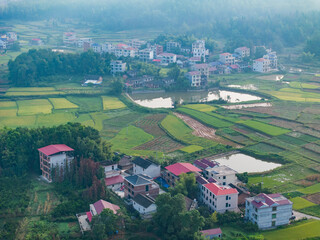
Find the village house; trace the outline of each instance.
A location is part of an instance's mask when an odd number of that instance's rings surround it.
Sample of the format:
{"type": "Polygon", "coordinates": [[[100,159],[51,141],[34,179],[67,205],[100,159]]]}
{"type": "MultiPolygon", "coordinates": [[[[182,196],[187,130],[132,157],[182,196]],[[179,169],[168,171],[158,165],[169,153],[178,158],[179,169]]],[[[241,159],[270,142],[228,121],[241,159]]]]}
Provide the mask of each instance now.
{"type": "Polygon", "coordinates": [[[194,161],[193,165],[194,165],[203,171],[205,171],[207,169],[212,168],[220,165],[217,162],[208,160],[209,159],[204,158],[202,159],[201,159],[194,161]]]}
{"type": "Polygon", "coordinates": [[[152,214],[156,212],[157,208],[156,204],[155,203],[155,199],[148,195],[147,193],[146,195],[138,194],[132,200],[132,205],[135,210],[137,210],[144,219],[149,218],[153,215],[152,214]]]}
{"type": "Polygon", "coordinates": [[[105,42],[107,43],[102,44],[102,52],[110,53],[110,54],[115,52],[115,45],[111,44],[113,43],[109,43],[105,42]]]}
{"type": "Polygon", "coordinates": [[[137,49],[129,46],[125,44],[117,44],[115,48],[114,53],[116,57],[135,57],[137,53],[137,49]]]}
{"type": "Polygon", "coordinates": [[[154,53],[152,49],[142,49],[144,50],[139,50],[139,59],[142,61],[146,62],[152,60],[154,57],[154,53]]]}
{"type": "Polygon", "coordinates": [[[145,175],[140,174],[138,175],[134,175],[125,177],[124,180],[124,196],[127,198],[131,199],[135,197],[136,195],[140,194],[144,195],[148,194],[152,197],[155,198],[159,193],[159,187],[150,177],[145,175]]]}
{"type": "Polygon", "coordinates": [[[159,54],[163,53],[163,46],[161,45],[156,44],[149,47],[153,50],[154,54],[154,58],[158,56],[159,54]]]}
{"type": "Polygon", "coordinates": [[[162,64],[166,64],[175,63],[177,60],[176,54],[171,53],[167,53],[165,52],[160,54],[157,56],[158,60],[159,58],[162,64]]]}
{"type": "Polygon", "coordinates": [[[166,182],[169,186],[173,187],[175,186],[175,182],[178,180],[180,175],[184,173],[196,173],[194,174],[199,175],[198,173],[202,171],[198,168],[189,163],[176,163],[165,167],[165,170],[161,172],[162,177],[166,182]]]}
{"type": "Polygon", "coordinates": [[[103,80],[102,76],[96,75],[87,75],[84,77],[84,81],[82,85],[83,86],[88,86],[89,84],[96,85],[101,85],[103,81],[103,80]]]}
{"type": "Polygon", "coordinates": [[[208,79],[210,74],[209,71],[210,66],[207,64],[195,64],[192,66],[192,70],[194,71],[198,71],[202,74],[200,75],[205,75],[208,79]]]}
{"type": "Polygon", "coordinates": [[[92,42],[83,42],[83,51],[85,52],[89,50],[90,49],[91,49],[92,42]]]}
{"type": "Polygon", "coordinates": [[[201,202],[208,206],[208,208],[212,211],[216,211],[220,213],[223,213],[227,211],[237,211],[238,209],[238,191],[234,188],[232,188],[228,186],[222,186],[216,183],[206,183],[208,184],[203,184],[200,189],[201,195],[201,202]]]}
{"type": "Polygon", "coordinates": [[[205,59],[206,55],[209,55],[209,50],[205,48],[205,41],[203,40],[199,40],[195,41],[192,45],[192,51],[193,57],[198,57],[204,61],[205,63],[205,59]]]}
{"type": "Polygon", "coordinates": [[[202,80],[201,77],[201,73],[198,71],[191,71],[193,72],[189,72],[185,74],[185,77],[189,80],[191,88],[192,87],[200,87],[201,85],[202,80]]]}
{"type": "Polygon", "coordinates": [[[8,32],[6,33],[8,41],[17,41],[17,34],[14,32],[8,32]]]}
{"type": "Polygon", "coordinates": [[[207,179],[212,178],[213,178],[223,185],[223,186],[231,184],[235,184],[237,181],[236,172],[237,174],[237,172],[229,167],[222,165],[223,166],[218,166],[204,170],[204,174],[207,179]]]}
{"type": "Polygon", "coordinates": [[[134,159],[130,156],[125,155],[121,157],[118,163],[118,166],[120,169],[125,171],[133,168],[133,165],[132,160],[134,159]]]}
{"type": "Polygon", "coordinates": [[[123,176],[119,174],[117,175],[113,175],[107,174],[104,180],[105,180],[105,184],[107,188],[112,190],[115,191],[121,189],[124,185],[124,180],[123,176]]]}
{"type": "Polygon", "coordinates": [[[120,173],[120,169],[118,167],[118,163],[113,161],[107,160],[105,161],[99,162],[100,166],[104,169],[104,172],[106,177],[112,175],[118,175],[120,173]]]}
{"type": "Polygon", "coordinates": [[[270,72],[271,68],[270,70],[270,60],[268,60],[270,59],[260,58],[253,61],[253,71],[256,72],[265,73],[270,72]]]}
{"type": "Polygon", "coordinates": [[[140,174],[146,175],[152,178],[156,178],[160,176],[160,174],[161,170],[160,165],[154,163],[147,159],[144,159],[140,157],[136,157],[132,162],[133,162],[133,174],[137,175],[140,174]]]}
{"type": "Polygon", "coordinates": [[[101,53],[102,51],[102,46],[101,45],[97,43],[93,43],[92,45],[91,43],[91,47],[93,51],[97,53],[101,53]]]}
{"type": "Polygon", "coordinates": [[[289,224],[290,219],[292,216],[292,205],[293,203],[286,198],[280,194],[266,194],[262,193],[254,197],[246,198],[246,205],[245,218],[250,221],[258,225],[259,229],[265,229],[279,226],[289,224]]]}
{"type": "Polygon", "coordinates": [[[194,210],[198,208],[198,203],[196,199],[193,199],[193,200],[185,196],[184,197],[186,209],[186,211],[190,211],[194,210]]]}
{"type": "Polygon", "coordinates": [[[219,54],[219,60],[221,63],[230,65],[235,64],[235,57],[230,53],[223,53],[219,54]]]}
{"type": "Polygon", "coordinates": [[[181,50],[179,49],[181,48],[181,44],[177,42],[171,41],[170,41],[166,43],[166,50],[167,52],[171,52],[177,49],[181,50]]]}
{"type": "Polygon", "coordinates": [[[240,56],[240,58],[250,57],[250,48],[244,47],[241,47],[237,48],[233,51],[240,56]]]}
{"type": "Polygon", "coordinates": [[[77,47],[79,48],[83,48],[85,42],[86,43],[92,44],[92,39],[90,38],[79,38],[77,41],[77,47]]]}
{"type": "Polygon", "coordinates": [[[63,35],[63,43],[68,45],[72,45],[76,44],[77,38],[76,33],[72,32],[65,32],[63,35]]]}
{"type": "Polygon", "coordinates": [[[69,164],[74,158],[74,154],[73,156],[74,149],[71,148],[64,144],[58,144],[54,145],[50,145],[38,149],[39,153],[40,163],[40,168],[42,172],[42,177],[46,179],[47,181],[52,182],[52,169],[55,167],[63,167],[67,164],[69,164]]]}
{"type": "Polygon", "coordinates": [[[222,232],[220,228],[214,228],[216,229],[213,229],[203,230],[199,232],[207,238],[207,239],[211,239],[222,238],[222,232]]]}
{"type": "Polygon", "coordinates": [[[200,63],[201,61],[201,57],[192,57],[188,59],[188,64],[191,66],[197,63],[200,63]]]}
{"type": "Polygon", "coordinates": [[[149,75],[144,75],[140,77],[129,78],[127,81],[127,85],[132,87],[133,88],[137,88],[148,87],[150,83],[152,86],[151,82],[155,81],[154,80],[154,77],[149,75]]]}
{"type": "Polygon", "coordinates": [[[267,49],[267,54],[262,57],[265,59],[266,59],[270,61],[270,66],[269,64],[270,69],[275,70],[277,70],[278,65],[278,61],[276,52],[271,50],[272,49],[267,49]]]}
{"type": "Polygon", "coordinates": [[[37,38],[33,38],[30,42],[31,45],[39,46],[44,44],[43,43],[41,39],[37,38]]]}
{"type": "Polygon", "coordinates": [[[111,61],[110,66],[111,64],[111,73],[114,74],[121,73],[126,71],[126,63],[123,62],[119,60],[115,61],[111,61]]]}
{"type": "Polygon", "coordinates": [[[0,41],[0,50],[5,50],[7,48],[6,43],[5,41],[1,40],[0,41]]]}
{"type": "Polygon", "coordinates": [[[120,207],[119,206],[106,201],[101,199],[93,204],[90,204],[90,211],[84,213],[76,214],[80,227],[82,233],[85,231],[90,231],[91,229],[90,224],[92,220],[93,216],[99,215],[102,211],[106,209],[110,209],[114,214],[118,214],[118,212],[120,209],[120,207]]]}
{"type": "Polygon", "coordinates": [[[141,47],[142,46],[146,44],[147,42],[142,40],[136,39],[130,39],[129,42],[129,46],[131,46],[133,48],[140,49],[141,47]]]}

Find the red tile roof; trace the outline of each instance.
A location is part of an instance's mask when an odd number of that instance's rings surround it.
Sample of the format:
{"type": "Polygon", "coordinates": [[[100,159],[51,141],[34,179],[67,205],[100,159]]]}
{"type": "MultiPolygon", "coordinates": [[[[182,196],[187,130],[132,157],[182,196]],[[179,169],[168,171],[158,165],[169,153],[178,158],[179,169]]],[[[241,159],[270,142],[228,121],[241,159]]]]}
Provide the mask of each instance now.
{"type": "Polygon", "coordinates": [[[254,60],[255,61],[263,62],[267,59],[261,58],[254,60]]]}
{"type": "Polygon", "coordinates": [[[252,204],[256,207],[259,208],[263,206],[267,207],[281,205],[288,205],[293,203],[289,201],[289,200],[280,194],[266,194],[262,193],[253,198],[252,204]]]}
{"type": "Polygon", "coordinates": [[[238,69],[240,67],[237,65],[231,65],[229,66],[233,69],[238,69]]]}
{"type": "Polygon", "coordinates": [[[181,175],[182,173],[195,172],[200,172],[202,171],[198,168],[189,163],[177,163],[170,165],[166,167],[165,168],[170,172],[177,176],[181,175]]]}
{"type": "Polygon", "coordinates": [[[105,209],[108,209],[112,210],[115,215],[117,212],[120,208],[120,207],[116,205],[109,202],[102,200],[101,200],[97,201],[97,202],[93,204],[95,209],[98,215],[99,214],[105,209]]]}
{"type": "Polygon", "coordinates": [[[204,185],[206,188],[217,196],[223,195],[234,194],[239,192],[234,188],[224,187],[219,186],[215,183],[209,183],[204,185]]]}
{"type": "Polygon", "coordinates": [[[86,214],[90,223],[92,220],[92,215],[90,211],[88,212],[86,212],[86,214]]]}
{"type": "Polygon", "coordinates": [[[229,53],[222,53],[219,55],[225,56],[232,55],[229,53]]]}
{"type": "Polygon", "coordinates": [[[222,232],[220,228],[216,228],[214,229],[202,230],[201,233],[207,236],[214,235],[222,234],[222,232]]]}
{"type": "Polygon", "coordinates": [[[116,176],[114,176],[109,178],[105,178],[105,182],[106,186],[109,186],[115,184],[124,182],[124,178],[120,175],[116,176]]]}
{"type": "Polygon", "coordinates": [[[53,154],[61,152],[73,151],[75,150],[71,148],[64,144],[57,144],[53,145],[49,145],[45,147],[41,148],[40,148],[37,150],[43,153],[48,156],[52,155],[53,154]]]}

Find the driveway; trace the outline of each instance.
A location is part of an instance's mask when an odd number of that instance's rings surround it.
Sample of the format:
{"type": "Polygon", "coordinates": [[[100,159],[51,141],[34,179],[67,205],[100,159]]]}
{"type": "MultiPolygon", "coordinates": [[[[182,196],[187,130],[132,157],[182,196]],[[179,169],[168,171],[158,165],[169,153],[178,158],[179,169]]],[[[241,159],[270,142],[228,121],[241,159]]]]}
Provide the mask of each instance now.
{"type": "Polygon", "coordinates": [[[292,210],[294,216],[296,216],[296,219],[294,220],[299,220],[303,218],[312,219],[320,220],[320,218],[309,215],[299,212],[293,210],[293,212],[292,210]]]}

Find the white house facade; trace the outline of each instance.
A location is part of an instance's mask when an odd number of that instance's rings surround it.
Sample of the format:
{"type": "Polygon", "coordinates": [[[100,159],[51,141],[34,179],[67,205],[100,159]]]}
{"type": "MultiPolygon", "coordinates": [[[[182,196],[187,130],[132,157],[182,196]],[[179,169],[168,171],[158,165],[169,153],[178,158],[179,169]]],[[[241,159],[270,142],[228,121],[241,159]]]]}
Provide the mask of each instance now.
{"type": "Polygon", "coordinates": [[[154,163],[149,160],[138,157],[132,161],[133,163],[133,174],[137,175],[140,174],[146,175],[152,178],[154,178],[159,177],[161,173],[161,166],[154,163]]]}

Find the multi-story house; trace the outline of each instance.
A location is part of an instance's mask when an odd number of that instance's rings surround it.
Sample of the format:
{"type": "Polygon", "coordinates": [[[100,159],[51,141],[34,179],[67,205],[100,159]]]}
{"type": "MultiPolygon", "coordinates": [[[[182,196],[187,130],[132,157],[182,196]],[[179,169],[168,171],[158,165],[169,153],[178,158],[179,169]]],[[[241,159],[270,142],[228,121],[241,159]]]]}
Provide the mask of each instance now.
{"type": "Polygon", "coordinates": [[[181,48],[181,44],[177,42],[170,41],[166,43],[166,51],[169,52],[173,51],[174,50],[179,49],[181,48]]]}
{"type": "Polygon", "coordinates": [[[178,180],[180,175],[184,173],[194,173],[197,175],[199,175],[199,171],[200,173],[202,171],[198,168],[189,163],[175,163],[164,168],[167,170],[162,171],[161,175],[169,185],[173,187],[175,186],[175,182],[178,180]]]}
{"type": "Polygon", "coordinates": [[[106,43],[102,44],[102,52],[110,53],[114,53],[115,51],[115,45],[111,43],[106,43]]]}
{"type": "Polygon", "coordinates": [[[253,61],[253,71],[257,72],[264,73],[270,72],[271,68],[270,70],[270,60],[265,58],[260,58],[253,61]]]}
{"type": "Polygon", "coordinates": [[[155,199],[148,195],[137,194],[132,200],[133,205],[132,205],[134,209],[138,211],[142,216],[144,218],[152,217],[151,216],[151,214],[156,212],[157,208],[155,203],[155,199]]]}
{"type": "Polygon", "coordinates": [[[6,42],[2,40],[0,40],[0,50],[3,50],[7,48],[6,42]]]}
{"type": "Polygon", "coordinates": [[[91,46],[94,52],[99,53],[103,52],[102,51],[102,46],[101,45],[97,43],[93,43],[91,46]]]}
{"type": "Polygon", "coordinates": [[[192,45],[192,51],[193,57],[199,57],[203,59],[204,62],[205,60],[205,56],[208,55],[209,55],[209,50],[205,48],[205,41],[203,40],[199,40],[195,41],[192,45]]]}
{"type": "Polygon", "coordinates": [[[192,66],[192,70],[197,71],[199,71],[201,74],[202,75],[206,76],[208,79],[209,75],[209,70],[210,66],[207,64],[195,64],[192,66]]]}
{"type": "Polygon", "coordinates": [[[224,213],[226,211],[236,211],[238,208],[238,191],[234,188],[232,188],[228,186],[223,186],[219,185],[216,183],[209,183],[201,185],[200,190],[201,191],[200,196],[201,202],[208,206],[208,208],[212,211],[216,211],[220,213],[224,213]]]}
{"type": "Polygon", "coordinates": [[[250,48],[244,47],[241,47],[237,48],[233,51],[240,56],[242,58],[246,57],[250,57],[250,48]]]}
{"type": "Polygon", "coordinates": [[[168,64],[172,63],[176,63],[177,59],[177,58],[176,54],[168,53],[164,53],[166,52],[162,53],[158,55],[157,56],[158,59],[160,59],[161,63],[168,64]]]}
{"type": "Polygon", "coordinates": [[[149,176],[138,174],[140,175],[134,175],[125,177],[124,180],[124,196],[127,198],[131,199],[135,197],[136,195],[140,194],[144,195],[148,194],[152,197],[155,198],[159,193],[159,185],[152,181],[152,178],[148,177],[149,176]]]}
{"type": "Polygon", "coordinates": [[[74,158],[73,154],[74,150],[74,149],[71,148],[64,144],[57,144],[55,145],[49,145],[45,147],[41,148],[38,149],[39,153],[40,161],[40,168],[42,172],[42,176],[50,182],[52,182],[52,169],[55,167],[65,167],[65,165],[70,163],[74,158]]]}
{"type": "Polygon", "coordinates": [[[235,64],[235,57],[230,53],[222,53],[220,54],[219,55],[219,61],[224,64],[228,64],[230,65],[235,64]]]}
{"type": "Polygon", "coordinates": [[[115,56],[118,57],[135,57],[137,52],[137,49],[129,46],[125,44],[119,44],[115,47],[114,52],[115,56]]]}
{"type": "Polygon", "coordinates": [[[154,52],[154,57],[156,57],[160,54],[163,53],[163,46],[161,45],[156,44],[156,45],[151,46],[151,48],[154,52]]]}
{"type": "Polygon", "coordinates": [[[91,44],[90,45],[92,44],[92,39],[90,38],[79,38],[77,41],[77,47],[79,48],[83,48],[84,47],[84,43],[86,42],[91,44]]]}
{"type": "Polygon", "coordinates": [[[270,62],[270,69],[277,69],[278,65],[278,61],[276,52],[271,50],[272,49],[267,49],[267,54],[263,56],[263,58],[269,60],[270,62]]]}
{"type": "Polygon", "coordinates": [[[133,174],[137,175],[140,174],[146,175],[152,178],[155,178],[160,176],[160,174],[161,170],[160,165],[154,163],[147,159],[144,159],[140,157],[136,157],[132,162],[133,162],[133,174]]]}
{"type": "Polygon", "coordinates": [[[133,48],[140,49],[142,45],[145,45],[146,43],[147,42],[142,40],[136,39],[133,39],[129,40],[129,46],[131,46],[133,48]]]}
{"type": "Polygon", "coordinates": [[[201,82],[202,84],[201,73],[199,71],[192,71],[185,74],[185,75],[188,80],[189,80],[191,88],[192,87],[198,87],[202,86],[201,82]]]}
{"type": "Polygon", "coordinates": [[[204,158],[202,159],[201,159],[194,161],[193,165],[194,165],[203,171],[205,171],[207,169],[219,166],[219,164],[217,162],[208,160],[209,159],[204,158]]]}
{"type": "Polygon", "coordinates": [[[68,44],[71,45],[76,43],[77,39],[76,33],[72,32],[65,32],[63,36],[63,42],[64,44],[68,44]]]}
{"type": "Polygon", "coordinates": [[[266,194],[262,193],[254,197],[246,198],[246,205],[245,218],[250,221],[257,224],[260,229],[265,229],[279,226],[288,224],[290,219],[292,216],[292,205],[293,203],[286,198],[280,194],[266,194]]]}
{"type": "Polygon", "coordinates": [[[14,32],[7,32],[6,34],[9,41],[11,40],[12,41],[17,41],[17,34],[14,32]]]}
{"type": "Polygon", "coordinates": [[[142,61],[146,62],[152,60],[154,57],[154,51],[151,49],[142,49],[144,50],[139,50],[139,59],[142,61]]]}
{"type": "Polygon", "coordinates": [[[211,168],[206,169],[204,172],[205,177],[209,179],[209,178],[213,178],[222,185],[225,186],[231,184],[235,184],[237,180],[236,174],[237,172],[229,167],[222,165],[223,166],[218,166],[211,168]]]}
{"type": "Polygon", "coordinates": [[[116,61],[111,61],[110,66],[111,64],[111,73],[114,74],[121,73],[126,71],[126,63],[121,62],[123,61],[118,60],[116,61]]]}

